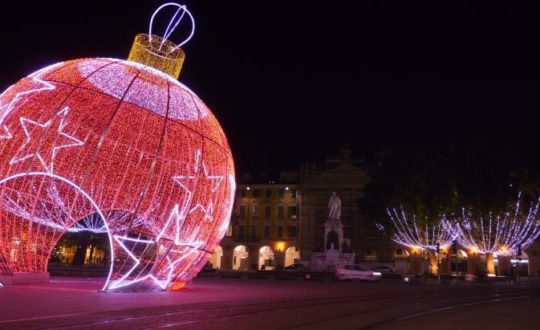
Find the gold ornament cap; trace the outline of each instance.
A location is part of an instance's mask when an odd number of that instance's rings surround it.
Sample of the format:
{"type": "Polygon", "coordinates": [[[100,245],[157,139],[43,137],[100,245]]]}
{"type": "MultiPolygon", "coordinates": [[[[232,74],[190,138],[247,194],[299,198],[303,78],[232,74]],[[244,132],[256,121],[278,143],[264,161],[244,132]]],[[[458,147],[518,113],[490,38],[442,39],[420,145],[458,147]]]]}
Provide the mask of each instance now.
{"type": "Polygon", "coordinates": [[[181,48],[185,44],[193,37],[195,30],[195,21],[192,15],[185,5],[181,5],[176,3],[167,3],[157,8],[150,19],[149,30],[147,34],[138,34],[135,39],[129,55],[128,60],[143,64],[159,70],[177,79],[179,77],[185,58],[185,54],[181,48]],[[152,33],[155,16],[165,7],[173,7],[177,9],[169,22],[163,37],[158,36],[152,33]],[[178,45],[168,39],[185,17],[191,21],[191,28],[188,36],[178,45]]]}
{"type": "Polygon", "coordinates": [[[152,67],[165,73],[177,79],[179,76],[185,59],[185,55],[184,51],[171,41],[165,40],[161,37],[155,35],[143,34],[138,34],[135,39],[128,57],[128,60],[143,64],[152,67]]]}

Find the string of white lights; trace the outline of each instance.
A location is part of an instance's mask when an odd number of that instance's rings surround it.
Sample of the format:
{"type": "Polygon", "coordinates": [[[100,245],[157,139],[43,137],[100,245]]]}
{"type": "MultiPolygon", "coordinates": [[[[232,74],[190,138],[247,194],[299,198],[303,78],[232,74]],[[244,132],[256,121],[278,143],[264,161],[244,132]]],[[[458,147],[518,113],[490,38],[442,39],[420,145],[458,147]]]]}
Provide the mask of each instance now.
{"type": "Polygon", "coordinates": [[[415,215],[410,218],[408,218],[402,206],[399,212],[396,208],[386,210],[393,225],[393,231],[392,240],[401,245],[416,249],[429,250],[435,251],[438,243],[440,248],[448,247],[459,235],[459,228],[453,227],[445,226],[446,218],[444,214],[436,223],[419,225],[415,215]]]}
{"type": "Polygon", "coordinates": [[[506,212],[502,215],[494,216],[492,211],[488,214],[487,218],[480,216],[475,217],[471,211],[468,212],[463,208],[459,219],[447,222],[447,227],[454,226],[459,227],[460,231],[459,242],[464,246],[472,250],[476,250],[480,253],[494,253],[504,255],[508,255],[515,254],[519,248],[524,249],[531,245],[540,235],[540,219],[537,215],[540,204],[540,198],[536,203],[532,203],[526,212],[522,213],[520,200],[521,194],[519,194],[513,214],[506,212]]]}

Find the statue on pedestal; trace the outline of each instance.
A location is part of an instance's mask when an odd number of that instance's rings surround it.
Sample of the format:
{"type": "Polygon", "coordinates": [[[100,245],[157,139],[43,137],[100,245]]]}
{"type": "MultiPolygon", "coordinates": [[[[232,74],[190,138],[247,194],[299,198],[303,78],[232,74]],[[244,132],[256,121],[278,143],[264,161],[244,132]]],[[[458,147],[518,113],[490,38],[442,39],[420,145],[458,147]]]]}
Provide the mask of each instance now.
{"type": "Polygon", "coordinates": [[[328,204],[329,211],[329,215],[328,219],[333,220],[339,220],[341,215],[341,201],[339,197],[337,195],[335,191],[333,191],[328,204]]]}
{"type": "Polygon", "coordinates": [[[341,220],[341,200],[335,191],[333,191],[328,204],[329,213],[328,214],[328,218],[324,224],[324,251],[315,252],[312,254],[310,266],[312,270],[319,271],[327,271],[335,268],[341,266],[354,263],[355,254],[351,250],[351,244],[350,240],[344,238],[343,224],[341,220]],[[347,244],[343,244],[346,240],[347,244]]]}
{"type": "Polygon", "coordinates": [[[325,221],[325,250],[336,250],[341,251],[341,246],[343,238],[343,225],[340,220],[341,214],[341,200],[337,195],[335,191],[333,191],[328,203],[329,213],[327,221],[325,221]]]}

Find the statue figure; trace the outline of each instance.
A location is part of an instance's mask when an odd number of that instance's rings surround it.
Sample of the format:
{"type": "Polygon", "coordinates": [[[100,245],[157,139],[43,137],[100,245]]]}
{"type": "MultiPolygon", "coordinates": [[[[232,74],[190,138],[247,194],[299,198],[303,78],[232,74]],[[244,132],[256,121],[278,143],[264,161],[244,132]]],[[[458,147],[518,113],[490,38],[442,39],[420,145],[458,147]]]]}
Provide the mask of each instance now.
{"type": "Polygon", "coordinates": [[[330,198],[328,206],[329,210],[329,219],[339,220],[341,215],[341,201],[339,197],[337,196],[336,191],[332,192],[332,196],[330,198]]]}

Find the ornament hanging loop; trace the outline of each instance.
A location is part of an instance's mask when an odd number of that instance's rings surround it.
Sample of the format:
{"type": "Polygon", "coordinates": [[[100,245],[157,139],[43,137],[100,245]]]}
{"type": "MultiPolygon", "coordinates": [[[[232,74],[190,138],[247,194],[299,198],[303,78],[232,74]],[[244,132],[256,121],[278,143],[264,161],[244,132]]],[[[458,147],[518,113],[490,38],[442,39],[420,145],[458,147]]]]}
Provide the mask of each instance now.
{"type": "Polygon", "coordinates": [[[160,43],[159,50],[160,50],[171,35],[186,16],[191,20],[191,29],[190,33],[186,39],[179,43],[170,51],[173,52],[191,40],[195,32],[195,21],[191,13],[185,5],[181,5],[176,3],[170,2],[171,3],[166,3],[157,8],[153,14],[150,20],[149,29],[149,34],[150,42],[152,42],[152,31],[155,18],[160,11],[165,8],[172,6],[177,8],[175,13],[170,20],[160,43]]]}
{"type": "Polygon", "coordinates": [[[161,5],[151,16],[148,34],[137,34],[129,55],[128,60],[152,67],[161,71],[175,78],[179,77],[185,58],[185,54],[181,48],[185,44],[193,37],[195,30],[195,21],[192,15],[189,11],[186,6],[171,2],[161,5]],[[152,32],[155,18],[160,11],[165,8],[171,6],[176,8],[176,12],[172,17],[169,22],[163,36],[153,35],[152,32]],[[191,30],[188,36],[181,42],[177,44],[169,40],[171,35],[185,18],[191,20],[191,30]]]}

